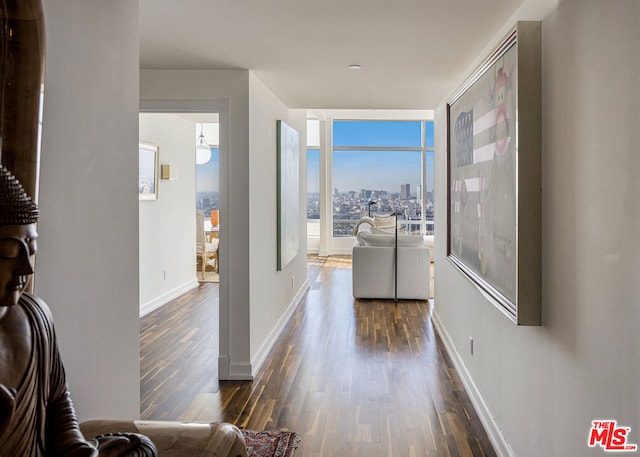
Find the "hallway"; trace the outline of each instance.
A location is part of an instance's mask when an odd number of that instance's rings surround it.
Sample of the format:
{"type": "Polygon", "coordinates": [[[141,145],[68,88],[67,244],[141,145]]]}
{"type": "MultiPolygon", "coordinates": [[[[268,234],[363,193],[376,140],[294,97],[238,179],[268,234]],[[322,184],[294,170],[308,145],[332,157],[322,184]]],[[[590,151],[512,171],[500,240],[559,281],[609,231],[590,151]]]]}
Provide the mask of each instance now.
{"type": "Polygon", "coordinates": [[[205,361],[214,347],[201,325],[218,313],[210,290],[218,285],[204,285],[141,320],[141,419],[216,421],[225,420],[247,429],[286,429],[301,433],[303,440],[295,457],[312,456],[494,456],[493,449],[430,320],[431,303],[405,300],[398,303],[396,321],[393,301],[354,300],[351,294],[351,257],[309,257],[310,289],[290,321],[258,377],[252,382],[215,382],[215,358],[205,361]],[[191,313],[179,313],[187,305],[191,313]],[[171,332],[182,332],[180,336],[170,337],[171,332]],[[181,344],[187,352],[180,356],[181,344]],[[152,348],[165,347],[152,353],[152,348]]]}

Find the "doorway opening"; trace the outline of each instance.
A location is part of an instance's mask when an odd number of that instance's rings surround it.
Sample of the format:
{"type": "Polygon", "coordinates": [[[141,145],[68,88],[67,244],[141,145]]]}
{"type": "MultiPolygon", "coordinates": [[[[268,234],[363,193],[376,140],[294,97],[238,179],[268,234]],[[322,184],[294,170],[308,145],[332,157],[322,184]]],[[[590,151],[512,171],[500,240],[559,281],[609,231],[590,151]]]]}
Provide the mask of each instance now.
{"type": "Polygon", "coordinates": [[[200,283],[219,283],[220,264],[219,259],[220,198],[219,185],[220,181],[219,176],[220,155],[219,138],[219,123],[216,116],[215,122],[196,123],[196,158],[195,187],[196,197],[195,208],[198,213],[196,231],[197,254],[198,260],[196,268],[200,283]]]}
{"type": "MultiPolygon", "coordinates": [[[[193,343],[194,329],[186,330],[192,337],[183,339],[185,344],[198,344],[205,357],[200,363],[207,371],[206,380],[218,379],[220,354],[227,354],[228,326],[221,323],[220,315],[226,316],[228,299],[223,284],[227,280],[224,268],[226,261],[224,256],[225,246],[226,174],[222,171],[226,165],[226,139],[228,135],[228,117],[225,110],[217,110],[215,106],[190,108],[188,102],[184,107],[169,103],[158,104],[141,102],[140,123],[140,142],[157,144],[157,199],[148,201],[141,201],[139,207],[139,228],[140,232],[139,271],[141,316],[144,322],[170,308],[174,310],[167,318],[175,318],[177,308],[183,313],[201,313],[188,319],[192,322],[200,322],[207,332],[201,332],[201,343],[193,343]],[[210,243],[214,238],[218,248],[215,265],[207,263],[207,270],[215,267],[216,281],[200,281],[196,251],[196,213],[207,211],[207,230],[210,243]],[[202,133],[211,152],[209,159],[196,164],[196,146],[202,133]],[[196,291],[200,297],[203,288],[207,288],[206,310],[194,311],[188,300],[196,291]],[[217,211],[217,221],[212,220],[213,210],[217,211]]],[[[146,342],[141,340],[141,373],[148,372],[142,349],[146,342]]],[[[144,403],[145,382],[150,386],[148,379],[141,378],[141,399],[144,403]]],[[[153,396],[156,400],[164,395],[156,391],[157,383],[148,394],[153,396]]],[[[178,371],[171,375],[177,379],[190,375],[178,371]]],[[[158,338],[158,346],[167,345],[158,338]]]]}

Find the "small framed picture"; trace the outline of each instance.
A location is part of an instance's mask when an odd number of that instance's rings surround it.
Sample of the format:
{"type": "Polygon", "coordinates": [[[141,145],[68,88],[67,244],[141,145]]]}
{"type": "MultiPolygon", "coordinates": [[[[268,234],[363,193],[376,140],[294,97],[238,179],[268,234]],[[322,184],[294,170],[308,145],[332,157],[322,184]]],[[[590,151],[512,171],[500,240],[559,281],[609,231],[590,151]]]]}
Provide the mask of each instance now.
{"type": "Polygon", "coordinates": [[[150,143],[140,142],[139,145],[139,200],[156,200],[158,197],[157,187],[158,179],[158,158],[159,146],[150,143]]]}

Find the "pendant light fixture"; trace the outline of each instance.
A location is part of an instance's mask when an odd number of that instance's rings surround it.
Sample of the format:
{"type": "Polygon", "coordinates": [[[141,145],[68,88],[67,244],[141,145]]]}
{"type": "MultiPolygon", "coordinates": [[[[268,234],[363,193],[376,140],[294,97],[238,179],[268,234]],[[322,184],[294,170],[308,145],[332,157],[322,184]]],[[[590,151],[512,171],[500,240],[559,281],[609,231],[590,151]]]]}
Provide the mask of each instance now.
{"type": "Polygon", "coordinates": [[[198,138],[196,146],[196,165],[203,165],[209,162],[211,158],[211,149],[206,141],[204,136],[203,131],[204,124],[200,124],[201,126],[201,132],[198,138]]]}

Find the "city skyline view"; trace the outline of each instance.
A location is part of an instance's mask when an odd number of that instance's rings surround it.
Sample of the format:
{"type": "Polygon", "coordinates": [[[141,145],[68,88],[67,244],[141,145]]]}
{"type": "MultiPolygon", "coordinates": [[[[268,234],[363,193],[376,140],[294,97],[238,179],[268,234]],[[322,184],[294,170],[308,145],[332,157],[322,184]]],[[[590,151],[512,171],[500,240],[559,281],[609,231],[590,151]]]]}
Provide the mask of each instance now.
{"type": "MultiPolygon", "coordinates": [[[[333,149],[331,157],[331,180],[333,227],[333,236],[351,236],[358,219],[373,214],[399,214],[399,220],[407,221],[405,228],[411,233],[428,233],[433,229],[420,221],[433,220],[432,198],[433,180],[433,122],[411,121],[333,121],[333,149]],[[424,186],[427,191],[424,201],[418,191],[424,186]],[[422,170],[427,170],[423,182],[422,170]]],[[[310,220],[318,215],[320,195],[309,187],[307,211],[310,220]]],[[[311,165],[319,170],[319,152],[311,154],[311,165]]]]}
{"type": "MultiPolygon", "coordinates": [[[[406,156],[406,160],[396,154],[406,154],[406,151],[373,151],[375,155],[367,157],[359,156],[360,152],[341,154],[348,151],[338,151],[341,153],[334,170],[332,190],[337,188],[341,192],[358,191],[362,189],[399,193],[402,184],[410,184],[413,196],[420,183],[420,169],[419,158],[406,156]],[[371,158],[380,159],[378,163],[371,163],[371,158]],[[390,172],[391,166],[395,168],[393,173],[390,172]]],[[[219,149],[212,147],[212,158],[208,163],[196,166],[196,192],[219,192],[219,149]]],[[[320,175],[319,150],[310,149],[307,156],[308,160],[307,165],[308,174],[307,179],[307,186],[308,192],[319,193],[319,181],[320,175]]],[[[426,153],[426,159],[427,179],[426,184],[427,191],[433,191],[433,153],[426,153]]],[[[334,164],[336,164],[336,158],[334,153],[334,164]]],[[[408,154],[418,154],[413,151],[408,154]]]]}
{"type": "MultiPolygon", "coordinates": [[[[362,189],[399,193],[402,184],[410,184],[412,196],[420,184],[420,170],[419,157],[408,157],[404,160],[396,154],[406,154],[406,151],[395,151],[391,152],[373,151],[376,155],[368,157],[358,156],[359,152],[340,154],[334,172],[332,189],[337,189],[341,192],[358,191],[362,189]],[[380,163],[371,163],[371,157],[380,159],[380,163]],[[395,168],[393,173],[390,172],[391,166],[395,168]],[[369,172],[365,171],[369,166],[369,172]]],[[[196,166],[196,192],[219,192],[219,149],[212,147],[212,159],[206,164],[196,166]]],[[[320,175],[319,150],[309,149],[307,157],[307,186],[308,192],[319,193],[319,181],[320,175]]],[[[426,153],[427,180],[426,185],[426,191],[433,191],[433,153],[426,153]]],[[[334,154],[334,165],[336,159],[334,154]]],[[[348,151],[339,151],[343,153],[348,151]]]]}
{"type": "MultiPolygon", "coordinates": [[[[332,190],[337,189],[341,192],[358,191],[362,189],[399,193],[401,184],[410,183],[413,195],[421,182],[421,163],[422,121],[334,121],[333,126],[333,145],[331,183],[332,190]],[[416,150],[393,150],[393,148],[416,148],[416,150]],[[375,150],[370,148],[391,148],[388,150],[375,150]]],[[[319,149],[309,149],[307,156],[307,192],[319,193],[320,163],[319,149]]],[[[434,162],[433,151],[427,151],[425,159],[426,175],[425,187],[427,191],[433,191],[434,162]]],[[[434,148],[434,133],[433,122],[425,122],[424,141],[425,148],[434,148]]]]}
{"type": "MultiPolygon", "coordinates": [[[[358,219],[369,214],[370,202],[377,202],[371,209],[378,214],[397,212],[402,215],[401,219],[407,221],[431,221],[429,226],[410,224],[411,231],[432,230],[433,218],[433,180],[434,174],[433,121],[333,121],[333,149],[331,157],[330,187],[327,192],[330,196],[334,227],[334,236],[348,236],[358,219]],[[423,186],[425,199],[419,193],[423,186]],[[423,166],[426,172],[423,180],[422,172],[423,166]],[[409,185],[409,194],[406,191],[405,185],[409,185]]],[[[219,148],[212,148],[212,158],[208,163],[196,166],[196,186],[197,208],[207,212],[212,209],[219,209],[219,148]]],[[[307,217],[314,220],[320,217],[320,151],[309,148],[307,152],[307,217]]]]}
{"type": "MultiPolygon", "coordinates": [[[[409,183],[411,187],[411,191],[414,195],[421,181],[420,152],[408,151],[334,151],[333,157],[332,190],[337,189],[342,192],[358,191],[362,189],[400,193],[401,185],[409,183]]],[[[307,186],[308,192],[319,193],[320,164],[319,149],[309,149],[307,157],[307,186]]],[[[427,151],[426,158],[426,166],[427,174],[426,189],[429,191],[433,190],[433,153],[427,151]]]]}
{"type": "MultiPolygon", "coordinates": [[[[332,174],[332,191],[337,188],[341,192],[358,191],[362,189],[400,193],[400,185],[409,183],[413,195],[421,182],[421,160],[419,151],[421,144],[421,121],[335,121],[334,126],[334,146],[332,174]],[[395,150],[367,150],[366,147],[416,147],[417,151],[395,150]],[[341,147],[361,147],[366,148],[361,150],[340,150],[341,147]]],[[[212,157],[208,163],[196,166],[196,192],[219,192],[219,148],[212,148],[212,157]]],[[[309,149],[307,155],[307,192],[319,192],[320,172],[320,158],[318,149],[309,149]]],[[[434,159],[432,151],[427,151],[425,159],[426,173],[425,187],[427,191],[433,191],[434,159]]],[[[424,144],[428,147],[433,147],[433,122],[426,122],[424,144]]]]}

